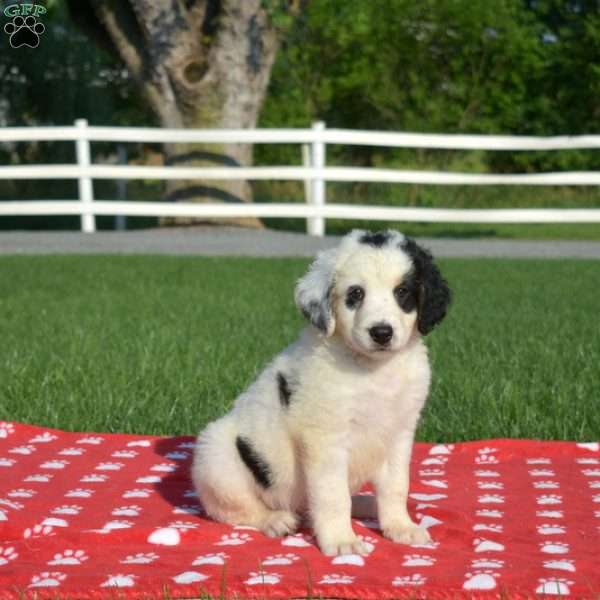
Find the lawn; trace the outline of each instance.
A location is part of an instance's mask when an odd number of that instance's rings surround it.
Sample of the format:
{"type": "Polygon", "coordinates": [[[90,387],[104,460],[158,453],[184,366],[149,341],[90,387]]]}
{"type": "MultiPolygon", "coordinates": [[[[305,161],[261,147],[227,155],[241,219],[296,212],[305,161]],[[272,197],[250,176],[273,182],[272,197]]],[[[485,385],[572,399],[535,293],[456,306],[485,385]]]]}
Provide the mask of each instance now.
{"type": "MultiPolygon", "coordinates": [[[[17,420],[72,430],[113,431],[159,434],[193,434],[208,420],[220,415],[274,354],[295,338],[304,322],[293,306],[292,288],[308,262],[303,259],[240,259],[236,258],[35,256],[31,257],[0,257],[0,420],[17,420]]],[[[455,293],[450,317],[427,338],[434,369],[432,392],[418,435],[420,440],[441,441],[502,437],[591,440],[600,436],[600,339],[597,319],[600,266],[597,262],[567,261],[447,260],[439,261],[455,293]]]]}

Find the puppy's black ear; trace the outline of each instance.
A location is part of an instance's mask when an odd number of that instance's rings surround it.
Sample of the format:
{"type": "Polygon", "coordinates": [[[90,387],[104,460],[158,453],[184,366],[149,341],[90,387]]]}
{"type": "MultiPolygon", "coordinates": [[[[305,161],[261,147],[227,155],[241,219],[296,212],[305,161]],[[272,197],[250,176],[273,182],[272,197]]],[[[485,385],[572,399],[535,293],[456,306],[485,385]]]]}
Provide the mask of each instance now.
{"type": "Polygon", "coordinates": [[[448,307],[451,301],[451,292],[446,281],[442,276],[429,251],[422,248],[412,239],[406,238],[400,247],[410,256],[414,266],[418,288],[418,310],[417,323],[419,331],[422,335],[428,334],[446,315],[448,307]]]}
{"type": "Polygon", "coordinates": [[[332,335],[335,328],[332,294],[334,285],[334,275],[337,250],[333,249],[318,253],[316,260],[310,266],[308,271],[297,283],[295,290],[295,302],[302,313],[312,324],[327,336],[332,335]]]}

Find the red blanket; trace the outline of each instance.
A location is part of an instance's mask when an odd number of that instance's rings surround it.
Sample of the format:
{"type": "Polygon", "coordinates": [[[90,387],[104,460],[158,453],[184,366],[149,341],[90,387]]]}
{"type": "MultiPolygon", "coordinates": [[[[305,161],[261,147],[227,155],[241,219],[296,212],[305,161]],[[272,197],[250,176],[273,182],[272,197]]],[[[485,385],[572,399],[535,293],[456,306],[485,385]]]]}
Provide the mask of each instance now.
{"type": "Polygon", "coordinates": [[[434,541],[430,545],[404,547],[382,538],[375,521],[354,522],[355,531],[367,541],[372,552],[366,557],[353,555],[334,558],[322,556],[308,531],[281,539],[271,539],[252,529],[231,527],[205,519],[190,485],[189,468],[194,439],[123,435],[71,433],[0,421],[0,598],[81,598],[124,597],[194,598],[207,593],[220,597],[290,597],[383,598],[529,597],[542,593],[598,599],[600,592],[600,444],[498,440],[447,445],[416,444],[409,506],[413,516],[429,529],[434,541]]]}

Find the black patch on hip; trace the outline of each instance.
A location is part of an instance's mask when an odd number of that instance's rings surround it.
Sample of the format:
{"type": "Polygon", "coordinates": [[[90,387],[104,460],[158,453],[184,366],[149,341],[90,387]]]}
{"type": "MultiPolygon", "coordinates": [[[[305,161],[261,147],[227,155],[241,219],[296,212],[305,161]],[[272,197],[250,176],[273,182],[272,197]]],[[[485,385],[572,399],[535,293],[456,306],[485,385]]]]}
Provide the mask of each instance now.
{"type": "Polygon", "coordinates": [[[253,475],[258,484],[265,488],[269,488],[272,483],[272,475],[268,465],[252,446],[248,439],[237,435],[236,440],[236,446],[241,459],[253,475]]]}
{"type": "Polygon", "coordinates": [[[282,407],[286,408],[289,406],[292,393],[288,381],[282,372],[277,372],[277,380],[279,395],[279,399],[282,407]]]}
{"type": "Polygon", "coordinates": [[[359,243],[366,244],[376,248],[380,248],[389,243],[392,235],[389,231],[381,231],[377,232],[367,232],[359,238],[359,243]]]}

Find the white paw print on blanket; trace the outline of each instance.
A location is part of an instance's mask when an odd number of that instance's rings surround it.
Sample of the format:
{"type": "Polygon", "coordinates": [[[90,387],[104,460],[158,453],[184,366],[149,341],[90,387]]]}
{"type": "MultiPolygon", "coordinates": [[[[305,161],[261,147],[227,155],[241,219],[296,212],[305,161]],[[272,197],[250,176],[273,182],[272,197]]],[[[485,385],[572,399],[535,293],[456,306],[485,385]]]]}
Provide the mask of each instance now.
{"type": "Polygon", "coordinates": [[[174,472],[179,468],[179,465],[169,464],[171,463],[162,463],[154,465],[153,465],[150,470],[152,471],[169,473],[174,472]]]}
{"type": "Polygon", "coordinates": [[[478,502],[482,504],[495,503],[504,503],[505,497],[501,495],[497,494],[485,494],[478,497],[478,502]]]}
{"type": "Polygon", "coordinates": [[[558,595],[564,596],[569,594],[570,590],[569,586],[573,585],[573,582],[563,578],[556,578],[548,579],[542,578],[538,580],[539,584],[535,591],[536,593],[558,595]]]}
{"type": "Polygon", "coordinates": [[[0,505],[5,506],[14,510],[20,510],[24,508],[24,504],[21,503],[16,501],[13,501],[5,499],[0,499],[0,505]]]}
{"type": "Polygon", "coordinates": [[[447,457],[443,456],[438,456],[436,457],[430,457],[425,459],[421,461],[421,464],[425,466],[432,465],[439,465],[443,466],[447,463],[448,459],[447,457]]]}
{"type": "MultiPolygon", "coordinates": [[[[26,477],[23,481],[26,482],[47,483],[51,481],[54,476],[53,474],[33,474],[26,477]]],[[[0,461],[0,466],[2,466],[1,463],[1,458],[0,461]]]]}
{"type": "Polygon", "coordinates": [[[308,547],[313,546],[311,542],[312,538],[301,533],[284,537],[281,543],[285,546],[300,547],[308,547]]]}
{"type": "Polygon", "coordinates": [[[538,458],[531,458],[526,460],[526,463],[531,465],[536,464],[551,464],[551,460],[548,458],[540,457],[536,457],[538,458]]]}
{"type": "Polygon", "coordinates": [[[421,574],[417,573],[409,576],[396,576],[392,582],[392,585],[398,587],[413,587],[425,585],[427,578],[421,574]]]}
{"type": "Polygon", "coordinates": [[[540,543],[540,548],[542,552],[550,554],[565,554],[569,552],[569,546],[567,543],[559,542],[553,542],[548,541],[540,543]]]}
{"type": "Polygon", "coordinates": [[[83,448],[74,448],[68,447],[70,448],[65,448],[61,450],[58,454],[64,456],[80,456],[84,454],[86,450],[83,448]]]}
{"type": "Polygon", "coordinates": [[[143,489],[139,488],[125,491],[122,495],[123,498],[146,498],[151,496],[154,490],[148,489],[143,489]]]}
{"type": "Polygon", "coordinates": [[[133,555],[128,555],[119,562],[125,564],[149,564],[153,562],[159,558],[158,554],[151,552],[147,553],[137,553],[133,555]]]}
{"type": "Polygon", "coordinates": [[[157,529],[149,535],[147,541],[150,543],[159,545],[174,546],[179,544],[181,540],[181,534],[185,532],[198,527],[197,523],[178,521],[173,523],[172,523],[167,527],[162,527],[157,529]]]}
{"type": "Polygon", "coordinates": [[[437,559],[431,556],[415,554],[404,555],[404,560],[402,566],[412,567],[413,566],[432,566],[436,564],[437,559]]]}
{"type": "Polygon", "coordinates": [[[176,583],[181,584],[190,584],[195,583],[206,580],[210,576],[194,571],[186,571],[172,578],[176,583]]]}
{"type": "Polygon", "coordinates": [[[52,526],[46,526],[38,524],[31,528],[27,528],[24,530],[23,537],[27,539],[30,538],[36,538],[45,536],[56,535],[52,526]]]}
{"type": "Polygon", "coordinates": [[[193,561],[192,566],[197,566],[205,564],[221,565],[225,565],[225,560],[230,557],[226,554],[221,552],[219,553],[211,553],[203,555],[198,557],[193,561]]]}
{"type": "Polygon", "coordinates": [[[503,511],[495,509],[480,509],[476,511],[476,515],[480,517],[494,518],[498,518],[498,519],[503,517],[504,513],[503,511]]]}
{"type": "Polygon", "coordinates": [[[249,572],[249,578],[243,582],[249,585],[270,584],[278,584],[283,576],[277,573],[260,571],[260,572],[249,572]]]}
{"type": "Polygon", "coordinates": [[[13,424],[9,422],[1,421],[0,422],[0,439],[4,439],[8,437],[9,435],[13,434],[15,430],[13,424]]]}
{"type": "Polygon", "coordinates": [[[561,559],[551,560],[544,561],[543,566],[548,569],[558,570],[562,570],[570,572],[576,572],[574,560],[563,558],[565,559],[561,559]]]}
{"type": "Polygon", "coordinates": [[[495,477],[500,477],[500,475],[497,471],[482,469],[478,470],[474,470],[476,471],[474,473],[476,477],[484,477],[488,478],[495,477]]]}
{"type": "Polygon", "coordinates": [[[151,445],[151,441],[149,440],[133,440],[135,441],[128,442],[127,447],[150,447],[151,445]]]}
{"type": "Polygon", "coordinates": [[[278,554],[265,557],[267,558],[261,563],[266,566],[271,565],[290,565],[299,560],[299,556],[291,553],[286,554],[278,554]]]}
{"type": "Polygon", "coordinates": [[[478,553],[481,552],[499,552],[504,551],[505,547],[503,544],[498,543],[491,540],[483,539],[476,538],[473,542],[474,547],[474,551],[478,553]]]}
{"type": "Polygon", "coordinates": [[[473,559],[471,562],[471,569],[498,569],[502,568],[505,564],[503,560],[499,559],[485,558],[481,558],[477,559],[473,559]]]}
{"type": "Polygon", "coordinates": [[[15,465],[17,460],[8,458],[2,457],[0,457],[0,467],[9,467],[9,468],[15,465]]]}
{"type": "Polygon", "coordinates": [[[56,587],[60,585],[66,578],[66,574],[59,572],[44,572],[33,576],[30,583],[29,587],[37,588],[40,587],[56,587]]]}
{"type": "Polygon", "coordinates": [[[140,484],[155,483],[162,481],[161,477],[157,475],[146,475],[148,476],[143,476],[136,479],[135,482],[140,484]]]}
{"type": "Polygon", "coordinates": [[[564,534],[566,531],[566,527],[562,525],[558,524],[542,524],[537,526],[537,530],[539,534],[544,535],[564,534]]]}
{"type": "Polygon", "coordinates": [[[355,576],[350,576],[350,575],[331,573],[333,574],[325,574],[321,580],[317,583],[324,584],[339,584],[346,585],[351,584],[355,581],[355,576]]]}
{"type": "Polygon", "coordinates": [[[433,447],[429,450],[429,455],[447,455],[452,452],[454,448],[454,444],[441,444],[433,447]]]}
{"type": "Polygon", "coordinates": [[[185,460],[190,457],[190,454],[187,452],[175,450],[170,452],[165,455],[165,458],[172,460],[185,460]]]}
{"type": "Polygon", "coordinates": [[[94,494],[94,490],[88,489],[78,488],[70,490],[65,493],[65,497],[74,498],[89,498],[94,494]]]}
{"type": "Polygon", "coordinates": [[[42,526],[59,527],[68,527],[69,523],[64,519],[56,517],[48,517],[43,520],[41,524],[42,526]]]}
{"type": "Polygon", "coordinates": [[[82,509],[82,507],[77,505],[62,505],[52,509],[51,513],[61,515],[78,515],[82,509]]]}
{"type": "Polygon", "coordinates": [[[472,573],[465,573],[466,580],[463,586],[463,590],[491,590],[496,588],[497,584],[496,580],[499,576],[499,574],[490,570],[484,570],[480,571],[475,571],[472,573]]]}
{"type": "Polygon", "coordinates": [[[503,525],[497,524],[487,524],[479,523],[472,526],[473,531],[490,531],[496,533],[502,533],[503,529],[503,525]]]}
{"type": "Polygon", "coordinates": [[[546,495],[542,495],[537,498],[537,504],[541,505],[545,505],[562,504],[562,496],[553,494],[546,495]]]}
{"type": "Polygon", "coordinates": [[[489,489],[498,490],[503,490],[504,488],[504,484],[500,482],[492,481],[478,481],[477,484],[478,488],[484,490],[491,490],[489,489]]]}
{"type": "Polygon", "coordinates": [[[127,529],[131,528],[134,524],[132,521],[115,519],[107,522],[103,525],[101,529],[91,530],[95,532],[104,534],[109,533],[114,530],[118,530],[127,529]]]}
{"type": "Polygon", "coordinates": [[[253,540],[253,538],[249,534],[243,533],[239,533],[235,532],[231,534],[225,534],[221,536],[221,542],[215,542],[215,544],[220,546],[225,545],[241,545],[253,540]]]}
{"type": "Polygon", "coordinates": [[[46,564],[54,566],[57,565],[79,565],[88,560],[87,554],[82,550],[77,550],[67,549],[63,552],[55,554],[52,560],[46,564]]]}
{"type": "Polygon", "coordinates": [[[118,507],[112,510],[111,515],[116,516],[126,516],[135,517],[139,516],[139,515],[142,510],[141,506],[133,505],[124,506],[118,507]]]}
{"type": "Polygon", "coordinates": [[[30,443],[49,443],[55,441],[58,437],[58,436],[49,432],[44,432],[37,435],[33,438],[28,441],[30,443]]]}
{"type": "Polygon", "coordinates": [[[4,547],[0,546],[0,566],[6,565],[11,561],[16,559],[18,557],[18,553],[16,552],[14,547],[10,546],[8,547],[4,547]]]}
{"type": "Polygon", "coordinates": [[[124,587],[133,587],[135,583],[136,576],[131,574],[127,575],[123,574],[119,574],[115,575],[109,575],[106,581],[101,584],[101,587],[115,587],[119,588],[124,587]]]}
{"type": "Polygon", "coordinates": [[[26,455],[30,455],[34,452],[36,451],[36,447],[32,445],[24,445],[26,446],[21,446],[15,447],[9,450],[8,452],[14,454],[26,455]]]}
{"type": "Polygon", "coordinates": [[[98,464],[95,468],[95,470],[106,471],[117,471],[122,469],[125,463],[117,462],[103,462],[98,464]]]}
{"type": "Polygon", "coordinates": [[[562,519],[564,516],[564,511],[560,510],[538,510],[540,511],[536,511],[536,516],[544,518],[551,518],[562,519]]]}
{"type": "MultiPolygon", "coordinates": [[[[340,565],[341,564],[348,564],[358,566],[364,566],[366,556],[358,554],[344,554],[336,556],[331,560],[332,564],[340,565]]],[[[359,535],[359,539],[363,541],[368,555],[372,553],[378,540],[372,537],[359,535]]]]}
{"type": "Polygon", "coordinates": [[[8,497],[15,498],[30,498],[34,496],[37,492],[35,490],[19,488],[9,491],[7,494],[8,497]]]}
{"type": "Polygon", "coordinates": [[[557,489],[561,486],[558,482],[550,480],[544,480],[540,481],[535,481],[532,486],[536,489],[557,489]]]}
{"type": "Polygon", "coordinates": [[[116,458],[134,458],[139,454],[137,451],[133,450],[119,450],[121,451],[116,451],[111,454],[111,457],[116,458]]]}
{"type": "Polygon", "coordinates": [[[98,445],[99,445],[105,440],[101,437],[97,436],[87,436],[83,438],[81,438],[75,443],[79,444],[98,445]]]}

